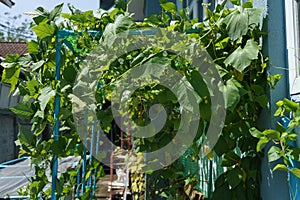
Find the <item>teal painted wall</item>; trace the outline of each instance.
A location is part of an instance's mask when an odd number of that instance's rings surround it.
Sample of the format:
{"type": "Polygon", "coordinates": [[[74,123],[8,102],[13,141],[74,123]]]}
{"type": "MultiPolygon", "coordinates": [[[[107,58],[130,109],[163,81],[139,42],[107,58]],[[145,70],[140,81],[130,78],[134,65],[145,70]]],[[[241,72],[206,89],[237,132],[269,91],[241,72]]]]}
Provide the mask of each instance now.
{"type": "MultiPolygon", "coordinates": [[[[265,53],[269,56],[270,62],[269,70],[269,74],[282,74],[282,78],[277,84],[275,89],[269,91],[270,105],[270,109],[263,112],[261,116],[262,128],[274,128],[277,119],[274,118],[273,115],[276,109],[276,102],[279,100],[289,96],[288,72],[287,67],[287,57],[285,27],[285,10],[284,1],[278,0],[268,0],[268,15],[265,21],[265,29],[268,33],[268,35],[263,41],[264,49],[265,53]]],[[[267,157],[265,156],[262,163],[262,170],[261,168],[262,176],[261,195],[264,200],[288,200],[289,198],[287,178],[287,173],[275,171],[273,174],[272,169],[276,163],[269,164],[267,161],[267,157]]],[[[267,150],[269,149],[270,145],[265,148],[265,155],[267,155],[267,150]]]]}

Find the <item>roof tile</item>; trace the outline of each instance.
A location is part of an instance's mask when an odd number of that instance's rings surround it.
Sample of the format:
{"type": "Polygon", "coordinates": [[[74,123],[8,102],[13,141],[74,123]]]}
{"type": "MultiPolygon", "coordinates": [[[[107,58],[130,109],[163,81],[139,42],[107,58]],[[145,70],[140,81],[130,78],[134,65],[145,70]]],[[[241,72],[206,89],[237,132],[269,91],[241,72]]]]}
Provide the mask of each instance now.
{"type": "Polygon", "coordinates": [[[27,53],[27,43],[25,42],[0,42],[0,57],[6,58],[4,57],[9,54],[17,54],[21,55],[27,53]]]}

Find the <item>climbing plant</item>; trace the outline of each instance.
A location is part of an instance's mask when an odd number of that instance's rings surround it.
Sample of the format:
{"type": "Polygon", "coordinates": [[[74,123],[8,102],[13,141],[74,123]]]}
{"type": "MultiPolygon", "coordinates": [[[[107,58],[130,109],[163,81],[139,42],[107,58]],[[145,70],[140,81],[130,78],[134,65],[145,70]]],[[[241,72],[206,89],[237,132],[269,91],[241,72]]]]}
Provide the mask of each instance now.
{"type": "MultiPolygon", "coordinates": [[[[28,14],[32,17],[33,23],[32,29],[37,36],[37,40],[27,41],[28,54],[20,56],[18,55],[8,55],[2,65],[4,69],[2,81],[11,84],[11,88],[10,93],[23,96],[23,101],[11,109],[22,120],[27,120],[32,124],[31,129],[27,129],[19,124],[19,135],[17,143],[20,147],[20,156],[25,155],[30,156],[32,166],[33,164],[36,176],[29,178],[30,182],[29,187],[20,189],[21,195],[30,195],[30,199],[36,199],[39,197],[49,200],[52,188],[47,186],[50,184],[47,172],[52,167],[53,155],[63,158],[70,156],[79,156],[83,155],[83,145],[75,129],[72,114],[72,105],[68,96],[72,91],[80,60],[84,59],[87,53],[97,39],[85,34],[72,38],[66,38],[64,45],[61,50],[62,59],[61,60],[61,80],[55,80],[57,34],[59,29],[71,29],[85,31],[90,29],[102,31],[106,24],[114,20],[108,15],[104,15],[90,11],[82,12],[69,5],[71,14],[62,14],[68,20],[58,24],[57,21],[61,15],[63,4],[57,6],[50,12],[41,7],[28,14]],[[59,92],[61,100],[60,113],[60,136],[58,141],[54,141],[52,135],[53,129],[55,122],[53,117],[55,96],[59,92]],[[71,42],[75,43],[73,51],[68,46],[71,42]],[[24,74],[25,79],[19,79],[20,72],[24,74]]],[[[80,166],[74,168],[70,168],[66,171],[61,173],[57,180],[56,195],[62,197],[71,195],[76,184],[76,179],[80,166]]],[[[99,167],[99,163],[94,160],[88,167],[88,171],[92,171],[99,167]]],[[[89,187],[83,197],[89,197],[89,187]]],[[[97,177],[101,176],[102,172],[101,168],[98,172],[97,177]]],[[[89,179],[88,172],[84,178],[89,179]]]]}
{"type": "Polygon", "coordinates": [[[274,117],[281,117],[281,122],[278,122],[275,130],[271,129],[268,129],[261,132],[255,128],[251,128],[251,134],[255,137],[259,139],[259,141],[257,144],[257,151],[261,151],[267,144],[269,142],[275,144],[269,148],[268,153],[268,161],[271,162],[277,161],[281,158],[283,158],[283,162],[278,164],[274,166],[273,171],[278,170],[289,172],[300,178],[300,169],[295,166],[293,162],[300,160],[299,156],[300,150],[295,144],[297,140],[297,131],[299,131],[300,119],[299,117],[300,113],[300,104],[287,99],[284,99],[277,102],[276,104],[278,107],[277,111],[274,113],[274,117]]]}
{"type": "MultiPolygon", "coordinates": [[[[126,30],[162,27],[166,29],[183,33],[189,32],[188,37],[191,46],[197,44],[207,51],[213,60],[225,84],[224,89],[226,108],[226,118],[222,134],[213,149],[208,149],[222,159],[222,165],[227,170],[216,179],[212,199],[260,199],[260,165],[262,154],[256,151],[258,140],[250,134],[249,129],[255,126],[261,110],[267,106],[268,101],[266,89],[269,85],[274,86],[279,76],[267,76],[266,71],[268,58],[263,54],[260,39],[265,34],[260,28],[262,9],[252,8],[252,2],[241,4],[237,1],[232,1],[238,8],[228,9],[224,4],[218,5],[214,11],[209,10],[205,4],[207,18],[202,23],[195,19],[190,20],[187,9],[178,10],[175,4],[161,0],[162,12],[148,17],[142,22],[134,22],[127,11],[127,5],[118,0],[115,9],[109,12],[100,9],[96,12],[89,11],[83,12],[69,5],[70,13],[61,13],[63,5],[58,5],[50,12],[40,7],[31,14],[33,21],[32,29],[37,36],[37,40],[28,41],[28,55],[9,55],[3,63],[4,69],[2,81],[11,84],[11,92],[24,97],[23,102],[10,109],[22,119],[31,121],[32,126],[30,131],[20,125],[19,135],[20,155],[29,155],[34,166],[36,176],[30,178],[30,185],[23,190],[23,194],[29,193],[31,199],[36,199],[38,195],[48,199],[52,189],[45,186],[49,183],[46,173],[51,164],[54,155],[61,157],[82,155],[83,145],[74,125],[72,113],[73,88],[77,85],[76,76],[84,59],[88,56],[92,49],[114,35],[126,30]],[[61,53],[61,81],[55,80],[55,50],[57,43],[57,34],[60,29],[73,30],[75,35],[64,38],[61,53]],[[60,129],[60,140],[54,141],[51,134],[47,140],[41,140],[41,136],[47,132],[52,132],[55,122],[53,117],[55,96],[57,93],[61,96],[60,129]],[[90,36],[88,30],[100,31],[102,35],[90,36]],[[25,79],[19,79],[19,73],[24,73],[25,79]],[[62,16],[64,20],[58,24],[57,20],[62,16]]],[[[107,108],[110,103],[114,84],[129,70],[139,65],[150,63],[170,66],[186,77],[198,95],[201,116],[196,138],[194,140],[190,157],[196,161],[200,158],[201,139],[206,133],[211,116],[211,98],[202,77],[196,73],[196,69],[187,60],[171,52],[167,52],[157,48],[143,48],[132,51],[116,60],[102,70],[98,88],[95,92],[98,118],[105,133],[109,133],[113,119],[112,114],[107,108]]],[[[147,84],[143,83],[130,98],[130,110],[132,119],[139,125],[146,125],[149,121],[148,110],[151,105],[158,103],[163,104],[167,111],[168,119],[162,131],[152,137],[144,139],[133,138],[136,151],[141,152],[158,149],[171,141],[178,127],[180,116],[180,105],[172,92],[156,83],[147,84]]],[[[152,185],[146,187],[151,198],[179,199],[187,198],[182,186],[195,183],[195,174],[184,175],[184,164],[179,160],[157,172],[147,171],[152,175],[152,185]]],[[[78,168],[72,168],[59,175],[57,193],[62,197],[71,194],[78,168]]],[[[145,186],[138,187],[135,180],[135,192],[143,194],[145,186]]],[[[89,167],[90,171],[98,167],[99,163],[95,162],[89,167]]],[[[138,173],[137,177],[144,177],[138,173]]],[[[212,153],[207,156],[211,159],[212,153]]]]}
{"type": "MultiPolygon", "coordinates": [[[[227,105],[226,120],[223,132],[213,150],[218,156],[222,158],[222,166],[226,167],[226,171],[221,174],[215,182],[215,188],[212,199],[260,199],[260,164],[262,154],[255,151],[258,140],[251,135],[249,131],[251,127],[255,126],[262,108],[266,108],[268,101],[266,90],[269,86],[273,87],[279,79],[279,75],[266,76],[266,70],[268,59],[263,53],[261,47],[260,38],[266,34],[260,29],[262,13],[262,9],[252,8],[251,1],[240,5],[239,1],[233,2],[238,8],[233,9],[229,9],[224,6],[225,0],[223,5],[218,5],[214,12],[206,9],[207,18],[202,22],[197,22],[197,20],[189,20],[186,10],[177,11],[175,5],[169,2],[162,4],[162,11],[160,14],[151,16],[145,20],[145,24],[156,27],[163,26],[167,27],[172,30],[183,32],[194,28],[200,30],[199,33],[190,34],[189,37],[193,38],[205,48],[214,61],[225,83],[227,91],[226,96],[227,105]],[[169,25],[170,18],[173,23],[169,25]]],[[[184,184],[188,183],[188,180],[193,180],[192,176],[184,178],[178,171],[183,171],[182,163],[177,162],[163,170],[155,174],[156,179],[156,184],[160,185],[158,190],[154,183],[153,193],[159,194],[166,198],[178,198],[178,194],[182,193],[181,189],[184,184]],[[179,184],[172,184],[174,182],[179,184]]],[[[208,123],[211,115],[210,100],[200,102],[201,119],[204,123],[208,123]]],[[[199,155],[199,144],[196,137],[195,142],[192,146],[194,150],[194,154],[190,155],[196,162],[199,155]]],[[[192,86],[201,88],[201,80],[194,79],[198,82],[192,86]]],[[[205,135],[205,128],[201,127],[204,129],[199,128],[201,133],[205,135]]],[[[153,143],[160,144],[159,139],[153,143]]],[[[205,96],[203,89],[200,94],[205,96]]],[[[182,66],[183,71],[188,69],[182,66]]]]}

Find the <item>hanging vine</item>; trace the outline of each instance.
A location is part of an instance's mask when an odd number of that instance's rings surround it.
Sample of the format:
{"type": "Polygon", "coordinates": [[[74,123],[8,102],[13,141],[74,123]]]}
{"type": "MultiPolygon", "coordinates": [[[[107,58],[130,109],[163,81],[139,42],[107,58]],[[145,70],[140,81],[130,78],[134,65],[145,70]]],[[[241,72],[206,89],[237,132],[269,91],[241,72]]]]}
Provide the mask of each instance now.
{"type": "MultiPolygon", "coordinates": [[[[31,14],[33,20],[32,29],[37,36],[37,41],[28,41],[28,54],[23,56],[9,55],[3,63],[4,69],[2,81],[11,84],[11,91],[24,97],[23,102],[10,109],[22,119],[31,121],[32,126],[30,131],[20,125],[19,139],[20,155],[29,155],[34,166],[36,176],[30,178],[30,185],[23,190],[23,194],[29,193],[31,199],[37,199],[38,195],[45,199],[49,198],[52,189],[45,186],[50,183],[46,175],[46,169],[51,166],[53,155],[57,155],[61,158],[69,156],[82,156],[83,145],[74,125],[72,114],[72,105],[70,96],[76,83],[76,76],[80,68],[80,64],[94,47],[101,45],[102,37],[89,35],[86,31],[91,30],[102,32],[104,36],[131,29],[142,29],[146,27],[164,27],[169,30],[177,31],[183,33],[190,31],[189,39],[202,46],[209,54],[217,67],[226,87],[226,119],[222,134],[214,148],[208,150],[213,152],[222,160],[222,164],[227,170],[217,178],[214,184],[214,189],[212,199],[260,199],[260,170],[262,154],[256,151],[258,140],[250,134],[249,129],[255,126],[262,108],[266,108],[268,103],[267,90],[268,84],[274,85],[278,80],[278,76],[271,76],[267,77],[266,70],[268,58],[263,54],[260,39],[265,33],[260,28],[262,10],[255,8],[248,2],[241,5],[238,1],[231,1],[241,8],[228,9],[225,5],[218,5],[213,12],[206,8],[207,18],[202,22],[198,22],[196,18],[190,21],[187,9],[177,10],[176,5],[170,2],[161,2],[162,10],[160,14],[150,16],[140,23],[134,22],[126,11],[126,4],[119,2],[112,12],[100,10],[96,12],[89,11],[83,12],[70,6],[70,13],[61,13],[63,5],[59,5],[49,12],[41,7],[31,14]],[[54,110],[54,98],[59,85],[60,89],[61,105],[60,120],[61,124],[59,141],[55,142],[51,136],[49,140],[40,140],[41,136],[48,128],[52,131],[55,123],[53,118],[54,110]],[[61,52],[61,74],[63,78],[59,81],[55,80],[55,50],[57,43],[57,32],[61,29],[73,30],[77,36],[66,37],[61,52]],[[25,80],[18,79],[20,72],[25,74],[25,80]],[[56,24],[60,16],[64,18],[63,22],[56,24]]],[[[104,71],[100,81],[102,85],[96,92],[97,115],[101,121],[103,130],[108,133],[111,128],[112,114],[101,109],[110,102],[114,82],[121,76],[139,63],[143,63],[149,60],[154,63],[170,65],[174,69],[185,75],[202,100],[199,104],[201,116],[198,134],[192,146],[193,151],[189,156],[196,161],[199,157],[200,147],[199,143],[200,137],[206,133],[206,126],[210,123],[211,111],[211,101],[208,92],[204,85],[202,77],[194,75],[192,65],[177,55],[152,48],[133,51],[112,63],[108,70],[104,71]]],[[[156,84],[141,86],[130,99],[131,105],[132,118],[140,125],[148,124],[149,118],[147,110],[151,104],[162,103],[167,108],[169,117],[164,129],[158,134],[150,138],[144,139],[134,139],[137,151],[155,150],[160,148],[169,142],[178,128],[178,122],[180,118],[180,112],[177,99],[171,92],[156,84]]],[[[188,198],[184,191],[182,186],[195,182],[195,174],[184,175],[184,164],[179,160],[161,170],[153,172],[152,185],[147,188],[136,186],[136,192],[144,195],[143,190],[147,189],[151,198],[179,199],[188,198]]],[[[69,169],[58,178],[58,186],[57,194],[62,197],[71,194],[76,178],[78,167],[69,169]]],[[[94,170],[100,164],[96,161],[88,170],[94,170]]],[[[144,175],[136,175],[140,178],[144,175]]]]}

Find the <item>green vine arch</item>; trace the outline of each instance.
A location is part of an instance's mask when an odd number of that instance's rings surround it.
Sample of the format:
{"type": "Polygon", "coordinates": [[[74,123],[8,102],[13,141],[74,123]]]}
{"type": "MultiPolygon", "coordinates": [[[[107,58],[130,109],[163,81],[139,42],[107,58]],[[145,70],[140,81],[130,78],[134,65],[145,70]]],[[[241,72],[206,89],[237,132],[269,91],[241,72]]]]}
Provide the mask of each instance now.
{"type": "MultiPolygon", "coordinates": [[[[74,121],[72,115],[72,104],[70,96],[72,89],[76,84],[75,79],[81,63],[93,47],[101,44],[101,36],[90,36],[86,31],[93,30],[113,35],[113,30],[120,31],[131,29],[141,29],[151,27],[161,27],[183,33],[189,30],[199,30],[191,33],[188,37],[207,51],[214,61],[225,84],[227,108],[225,125],[220,138],[212,151],[222,160],[222,166],[226,168],[225,172],[220,175],[215,182],[215,189],[212,195],[212,199],[260,199],[260,185],[261,179],[260,170],[262,153],[256,151],[258,140],[250,134],[250,128],[254,127],[262,109],[268,106],[267,88],[275,85],[279,77],[275,75],[267,77],[266,71],[268,62],[268,58],[263,54],[259,39],[265,34],[260,28],[262,9],[252,8],[251,1],[242,5],[235,3],[240,8],[230,9],[223,5],[218,5],[213,12],[207,9],[207,19],[199,23],[197,19],[190,20],[186,9],[178,11],[176,5],[170,2],[163,2],[161,13],[148,17],[142,22],[134,22],[127,11],[127,5],[119,1],[114,10],[109,13],[103,10],[83,12],[69,5],[70,13],[61,13],[63,5],[58,5],[50,12],[42,8],[36,8],[40,14],[32,13],[32,29],[37,36],[37,41],[28,41],[28,54],[23,56],[15,55],[9,55],[3,63],[4,69],[2,81],[11,84],[11,91],[24,97],[23,102],[10,109],[22,119],[31,121],[32,126],[30,131],[20,126],[19,141],[21,155],[29,155],[35,168],[36,176],[31,178],[29,187],[22,190],[22,194],[29,194],[31,199],[37,199],[38,195],[46,199],[50,198],[51,188],[44,189],[49,182],[46,175],[46,168],[51,165],[53,154],[57,155],[61,158],[73,155],[78,156],[82,155],[83,145],[74,126],[74,121]],[[60,86],[61,108],[60,116],[61,125],[60,130],[61,136],[58,142],[40,139],[47,129],[51,130],[55,123],[53,118],[54,110],[54,97],[60,86]],[[57,32],[61,29],[71,30],[78,34],[74,37],[67,37],[61,51],[61,72],[62,80],[55,80],[55,60],[56,38],[57,32]],[[24,73],[25,79],[19,79],[19,73],[24,73]],[[60,16],[65,20],[60,23],[56,23],[60,16]],[[72,45],[72,51],[68,46],[72,45]]],[[[166,128],[162,134],[147,141],[137,141],[139,151],[149,148],[158,148],[169,141],[168,139],[176,128],[179,116],[178,109],[171,94],[159,87],[154,91],[149,90],[149,86],[144,86],[138,90],[132,100],[133,119],[143,126],[148,118],[145,111],[149,103],[155,102],[155,97],[163,98],[167,95],[170,100],[165,103],[169,108],[171,116],[166,128]]],[[[194,180],[195,174],[183,176],[184,167],[181,161],[177,161],[156,173],[155,187],[149,189],[151,194],[167,199],[176,199],[187,198],[183,191],[183,186],[194,180]]],[[[100,108],[110,101],[111,86],[115,80],[133,66],[134,58],[140,56],[140,63],[153,57],[157,59],[164,57],[164,53],[160,53],[155,49],[141,49],[124,56],[121,64],[119,59],[102,76],[103,87],[97,91],[97,104],[100,108]]],[[[167,57],[172,67],[187,77],[192,85],[197,89],[201,90],[201,77],[192,76],[190,64],[171,54],[167,57]]],[[[209,123],[211,114],[209,94],[203,89],[199,94],[204,100],[200,102],[201,122],[198,132],[200,136],[205,133],[205,124],[209,123]]],[[[72,191],[72,186],[75,184],[77,169],[69,169],[59,177],[58,183],[65,186],[58,189],[57,194],[61,196],[68,196],[72,191]]],[[[110,129],[112,118],[111,114],[99,109],[98,113],[106,132],[110,129]]],[[[194,152],[189,155],[196,161],[199,157],[199,142],[196,138],[192,146],[194,152]]],[[[88,170],[94,170],[100,164],[96,161],[88,170]]]]}

